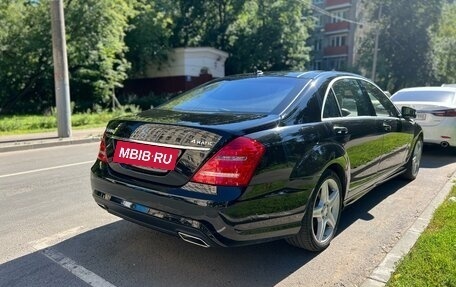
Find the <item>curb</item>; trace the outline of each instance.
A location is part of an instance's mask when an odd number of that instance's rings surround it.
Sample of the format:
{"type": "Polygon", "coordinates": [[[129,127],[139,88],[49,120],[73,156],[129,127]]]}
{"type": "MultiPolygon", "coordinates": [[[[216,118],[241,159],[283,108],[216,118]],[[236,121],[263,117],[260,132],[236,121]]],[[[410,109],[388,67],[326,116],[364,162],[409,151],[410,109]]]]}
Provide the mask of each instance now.
{"type": "Polygon", "coordinates": [[[450,192],[454,183],[453,181],[456,180],[456,172],[455,172],[441,189],[420,215],[386,256],[381,263],[377,266],[360,286],[361,287],[384,287],[395,270],[397,265],[411,249],[430,222],[436,209],[443,203],[450,192]]]}
{"type": "Polygon", "coordinates": [[[7,146],[0,147],[0,153],[6,152],[19,151],[51,147],[59,146],[63,146],[75,144],[82,144],[86,143],[99,142],[101,137],[99,136],[93,136],[88,138],[78,139],[66,139],[60,138],[51,140],[31,141],[32,142],[19,141],[7,146]]]}

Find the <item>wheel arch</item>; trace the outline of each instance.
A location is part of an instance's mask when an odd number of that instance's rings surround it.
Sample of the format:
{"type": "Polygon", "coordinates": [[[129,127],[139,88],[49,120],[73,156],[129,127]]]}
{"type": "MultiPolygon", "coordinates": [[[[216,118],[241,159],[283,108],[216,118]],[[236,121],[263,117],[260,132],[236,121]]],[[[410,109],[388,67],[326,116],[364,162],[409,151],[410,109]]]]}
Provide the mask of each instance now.
{"type": "Polygon", "coordinates": [[[344,200],[347,191],[348,181],[348,177],[346,172],[342,166],[340,164],[336,163],[333,163],[327,167],[327,170],[330,170],[334,172],[338,177],[340,181],[342,188],[342,196],[344,200]]]}

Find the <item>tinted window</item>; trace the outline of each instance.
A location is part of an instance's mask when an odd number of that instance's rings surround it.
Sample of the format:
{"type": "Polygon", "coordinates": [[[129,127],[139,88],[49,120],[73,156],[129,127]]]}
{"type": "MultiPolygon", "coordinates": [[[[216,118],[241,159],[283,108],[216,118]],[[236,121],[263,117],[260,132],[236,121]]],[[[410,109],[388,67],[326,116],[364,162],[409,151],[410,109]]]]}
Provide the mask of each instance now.
{"type": "Polygon", "coordinates": [[[336,98],[332,89],[331,89],[328,94],[326,99],[324,108],[323,113],[323,117],[325,118],[340,117],[340,111],[336,98]]]}
{"type": "Polygon", "coordinates": [[[450,91],[434,91],[425,90],[421,91],[400,91],[393,95],[392,99],[395,101],[423,101],[440,102],[449,104],[453,102],[455,93],[450,91]]]}
{"type": "Polygon", "coordinates": [[[336,82],[333,86],[333,90],[340,106],[343,116],[351,117],[362,116],[370,116],[374,115],[370,101],[363,93],[358,83],[355,79],[344,79],[336,82]]]}
{"type": "Polygon", "coordinates": [[[192,111],[215,112],[219,111],[242,112],[270,113],[284,101],[290,101],[301,89],[306,84],[308,80],[292,78],[274,77],[259,77],[257,78],[252,78],[229,80],[223,80],[211,83],[187,92],[165,104],[160,108],[182,111],[192,111]]]}
{"type": "Polygon", "coordinates": [[[395,117],[398,115],[397,111],[395,107],[391,102],[384,94],[383,92],[376,87],[370,83],[365,81],[361,81],[361,82],[365,88],[368,95],[371,101],[377,116],[390,116],[395,117]]]}

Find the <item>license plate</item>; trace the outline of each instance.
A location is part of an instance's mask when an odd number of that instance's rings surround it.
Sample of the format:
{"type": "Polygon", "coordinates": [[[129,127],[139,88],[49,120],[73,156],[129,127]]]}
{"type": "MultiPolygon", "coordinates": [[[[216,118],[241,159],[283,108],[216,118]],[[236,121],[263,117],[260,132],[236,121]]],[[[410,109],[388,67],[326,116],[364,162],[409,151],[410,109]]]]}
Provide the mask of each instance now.
{"type": "Polygon", "coordinates": [[[121,141],[117,141],[113,161],[117,163],[121,163],[167,170],[174,170],[179,153],[178,149],[142,144],[121,141]]]}
{"type": "Polygon", "coordinates": [[[424,113],[416,113],[416,120],[425,120],[426,118],[426,114],[424,113]]]}

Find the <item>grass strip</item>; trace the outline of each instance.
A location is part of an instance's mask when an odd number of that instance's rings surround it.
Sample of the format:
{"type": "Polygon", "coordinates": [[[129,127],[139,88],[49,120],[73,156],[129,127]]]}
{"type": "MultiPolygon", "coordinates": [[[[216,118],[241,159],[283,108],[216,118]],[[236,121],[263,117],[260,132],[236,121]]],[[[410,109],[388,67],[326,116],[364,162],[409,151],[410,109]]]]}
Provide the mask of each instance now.
{"type": "Polygon", "coordinates": [[[454,186],[448,198],[436,211],[432,220],[427,228],[420,237],[411,251],[398,266],[387,285],[389,287],[403,287],[456,286],[456,202],[454,199],[456,196],[456,186],[454,186]]]}
{"type": "MultiPolygon", "coordinates": [[[[0,116],[0,135],[7,135],[24,134],[53,131],[57,128],[57,121],[56,116],[32,115],[22,115],[18,116],[0,116]]],[[[105,112],[99,113],[89,113],[73,114],[71,117],[71,123],[73,128],[78,129],[101,127],[105,126],[109,120],[120,115],[119,113],[105,112]]]]}

